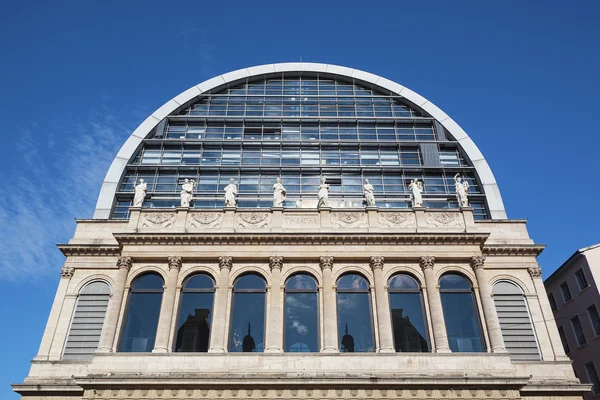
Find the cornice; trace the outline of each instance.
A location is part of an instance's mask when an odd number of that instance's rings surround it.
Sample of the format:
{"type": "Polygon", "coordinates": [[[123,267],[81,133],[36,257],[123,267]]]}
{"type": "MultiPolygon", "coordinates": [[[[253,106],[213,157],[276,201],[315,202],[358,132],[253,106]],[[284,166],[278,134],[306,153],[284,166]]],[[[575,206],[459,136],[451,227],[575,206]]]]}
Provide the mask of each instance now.
{"type": "Polygon", "coordinates": [[[58,244],[57,246],[62,253],[66,256],[116,256],[120,255],[121,251],[121,247],[118,245],[109,245],[101,244],[103,245],[91,244],[58,244]]]}
{"type": "Polygon", "coordinates": [[[488,256],[534,256],[536,257],[545,249],[546,245],[528,244],[519,245],[511,244],[488,244],[483,246],[482,251],[483,255],[488,256]]]}

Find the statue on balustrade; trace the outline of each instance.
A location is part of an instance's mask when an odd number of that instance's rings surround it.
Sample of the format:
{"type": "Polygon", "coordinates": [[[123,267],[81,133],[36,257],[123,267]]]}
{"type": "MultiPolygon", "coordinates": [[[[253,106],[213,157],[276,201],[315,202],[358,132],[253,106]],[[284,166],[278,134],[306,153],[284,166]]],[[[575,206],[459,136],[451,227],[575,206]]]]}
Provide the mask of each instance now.
{"type": "Polygon", "coordinates": [[[281,180],[278,176],[278,178],[276,178],[276,182],[273,186],[273,207],[283,207],[283,202],[285,201],[286,195],[286,190],[282,183],[281,184],[281,180]]]}
{"type": "Polygon", "coordinates": [[[363,193],[366,203],[368,207],[374,207],[376,206],[374,194],[374,189],[372,185],[370,184],[368,179],[365,179],[365,183],[363,186],[363,193]]]}
{"type": "Polygon", "coordinates": [[[469,186],[468,182],[464,181],[458,172],[454,177],[455,183],[456,197],[460,208],[461,207],[468,207],[468,192],[469,186]]]}
{"type": "Polygon", "coordinates": [[[237,207],[236,198],[238,192],[237,187],[234,183],[234,179],[232,177],[229,181],[230,183],[225,188],[225,207],[237,207]]]}
{"type": "Polygon", "coordinates": [[[326,183],[326,179],[325,177],[321,177],[321,183],[318,187],[318,208],[323,207],[329,207],[328,199],[328,195],[330,187],[330,185],[326,183]]]}
{"type": "Polygon", "coordinates": [[[411,183],[409,184],[409,188],[411,191],[411,195],[412,207],[423,207],[422,190],[423,192],[423,180],[419,179],[415,180],[416,179],[411,179],[411,183]]]}
{"type": "Polygon", "coordinates": [[[183,183],[181,193],[180,191],[181,201],[181,207],[189,207],[192,201],[193,195],[193,191],[197,184],[193,179],[191,180],[186,178],[183,183]]]}
{"type": "Polygon", "coordinates": [[[147,183],[143,180],[145,179],[140,179],[140,184],[135,184],[137,183],[137,179],[134,181],[135,193],[133,201],[133,207],[142,207],[142,205],[146,196],[147,192],[147,183]]]}

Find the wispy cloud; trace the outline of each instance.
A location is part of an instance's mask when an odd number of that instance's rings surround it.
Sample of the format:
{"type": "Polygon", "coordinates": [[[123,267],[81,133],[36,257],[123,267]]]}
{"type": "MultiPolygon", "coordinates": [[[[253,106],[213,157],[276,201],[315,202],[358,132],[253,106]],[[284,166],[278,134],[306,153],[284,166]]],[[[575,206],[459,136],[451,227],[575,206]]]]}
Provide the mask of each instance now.
{"type": "Polygon", "coordinates": [[[73,219],[91,217],[104,176],[113,158],[131,130],[108,110],[95,110],[87,118],[64,124],[54,122],[32,123],[20,130],[16,145],[17,155],[13,163],[14,167],[0,176],[0,185],[4,188],[0,203],[0,279],[13,280],[42,278],[51,271],[56,271],[65,260],[55,246],[56,242],[66,242],[72,236],[75,225],[73,219]]]}

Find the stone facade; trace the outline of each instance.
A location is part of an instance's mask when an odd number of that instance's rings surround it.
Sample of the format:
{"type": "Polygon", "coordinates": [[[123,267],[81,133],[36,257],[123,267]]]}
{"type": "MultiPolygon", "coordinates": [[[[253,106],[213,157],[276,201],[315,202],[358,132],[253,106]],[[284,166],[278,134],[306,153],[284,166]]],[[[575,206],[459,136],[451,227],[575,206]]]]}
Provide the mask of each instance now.
{"type": "Polygon", "coordinates": [[[241,209],[211,210],[189,209],[159,210],[132,208],[130,220],[79,220],[73,240],[59,247],[67,258],[39,351],[24,382],[12,386],[26,399],[324,399],[580,399],[590,386],[580,384],[563,349],[535,257],[544,249],[529,238],[524,220],[475,221],[471,210],[380,210],[376,208],[349,210],[247,210],[241,209]],[[283,353],[283,284],[291,275],[303,271],[313,275],[319,285],[320,353],[283,353]],[[375,353],[340,353],[336,325],[335,281],[346,272],[358,272],[369,281],[376,349],[375,353]],[[264,353],[228,353],[227,348],[233,285],[238,277],[252,270],[263,275],[267,283],[267,309],[264,353]],[[450,271],[461,273],[471,281],[487,352],[478,353],[452,353],[448,344],[438,282],[441,275],[450,271]],[[407,272],[420,281],[431,349],[429,353],[395,353],[387,290],[388,279],[398,272],[407,272]],[[130,288],[135,278],[151,270],[164,278],[164,289],[154,351],[146,353],[116,352],[124,323],[130,288]],[[209,274],[216,281],[209,351],[205,353],[174,353],[178,308],[185,279],[197,271],[209,274]],[[530,362],[512,362],[504,344],[492,294],[493,285],[500,280],[516,283],[524,293],[542,360],[530,362]],[[104,280],[112,289],[98,349],[90,361],[66,361],[61,358],[81,288],[95,280],[104,280]]]}

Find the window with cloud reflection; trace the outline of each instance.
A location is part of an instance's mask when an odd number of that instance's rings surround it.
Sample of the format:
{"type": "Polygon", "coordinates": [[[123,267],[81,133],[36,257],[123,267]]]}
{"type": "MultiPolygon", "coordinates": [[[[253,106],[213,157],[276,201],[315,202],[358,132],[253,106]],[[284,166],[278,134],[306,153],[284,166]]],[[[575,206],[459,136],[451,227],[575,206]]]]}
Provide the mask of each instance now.
{"type": "Polygon", "coordinates": [[[351,273],[344,275],[337,280],[337,307],[338,329],[338,343],[340,347],[340,352],[374,352],[375,348],[373,330],[371,300],[369,285],[366,279],[360,275],[351,273]]]}

